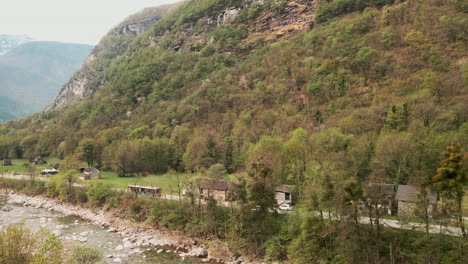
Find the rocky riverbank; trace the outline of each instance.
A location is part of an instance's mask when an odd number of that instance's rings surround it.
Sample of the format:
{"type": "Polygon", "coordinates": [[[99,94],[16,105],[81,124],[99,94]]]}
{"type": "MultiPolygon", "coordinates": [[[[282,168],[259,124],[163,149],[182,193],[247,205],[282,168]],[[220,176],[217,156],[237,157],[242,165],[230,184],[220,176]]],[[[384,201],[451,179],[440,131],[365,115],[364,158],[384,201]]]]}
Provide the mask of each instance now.
{"type": "MultiPolygon", "coordinates": [[[[27,207],[42,208],[51,211],[59,212],[68,216],[77,216],[92,223],[92,224],[111,232],[123,238],[123,243],[116,246],[115,251],[132,249],[136,253],[143,253],[142,248],[153,248],[157,253],[168,252],[178,254],[182,259],[189,258],[199,258],[202,263],[228,263],[232,264],[249,263],[254,263],[245,261],[241,258],[234,257],[223,243],[210,242],[211,247],[203,241],[187,238],[174,232],[158,230],[151,226],[143,223],[138,223],[118,218],[111,213],[100,210],[94,211],[79,205],[75,205],[40,196],[33,197],[11,191],[1,190],[1,193],[6,193],[9,203],[17,203],[27,207]]],[[[83,233],[75,235],[77,240],[86,242],[88,234],[83,233]]],[[[53,231],[59,235],[60,230],[53,231]]]]}

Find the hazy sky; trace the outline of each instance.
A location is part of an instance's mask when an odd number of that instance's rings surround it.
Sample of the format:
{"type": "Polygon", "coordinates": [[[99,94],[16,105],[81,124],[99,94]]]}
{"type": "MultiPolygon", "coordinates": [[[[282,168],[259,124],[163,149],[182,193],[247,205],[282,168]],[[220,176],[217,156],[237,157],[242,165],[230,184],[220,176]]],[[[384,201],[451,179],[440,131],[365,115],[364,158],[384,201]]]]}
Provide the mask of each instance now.
{"type": "Polygon", "coordinates": [[[36,40],[43,40],[67,42],[97,44],[101,37],[105,35],[111,28],[128,16],[146,7],[150,7],[180,1],[178,0],[0,0],[0,34],[24,34],[28,35],[36,40]]]}

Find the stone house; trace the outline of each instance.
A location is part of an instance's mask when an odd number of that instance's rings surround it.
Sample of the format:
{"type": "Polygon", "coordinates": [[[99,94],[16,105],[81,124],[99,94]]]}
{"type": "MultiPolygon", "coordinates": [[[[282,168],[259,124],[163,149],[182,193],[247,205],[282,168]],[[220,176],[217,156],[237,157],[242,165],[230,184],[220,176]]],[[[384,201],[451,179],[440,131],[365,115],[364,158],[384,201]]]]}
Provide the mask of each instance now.
{"type": "MultiPolygon", "coordinates": [[[[398,216],[415,216],[415,210],[421,207],[420,202],[422,199],[421,194],[420,187],[416,186],[406,185],[399,185],[396,193],[395,198],[398,204],[398,216]]],[[[436,214],[437,208],[438,193],[432,188],[426,188],[427,194],[427,200],[429,204],[428,210],[430,215],[436,214]]]]}
{"type": "Polygon", "coordinates": [[[217,201],[222,202],[229,201],[233,201],[237,199],[238,195],[238,190],[237,186],[234,182],[223,180],[202,179],[199,184],[199,188],[201,199],[205,199],[209,197],[213,197],[217,201]]]}
{"type": "Polygon", "coordinates": [[[87,168],[80,168],[81,174],[81,178],[85,180],[95,179],[99,179],[100,177],[100,171],[94,167],[91,167],[87,168]]]}
{"type": "Polygon", "coordinates": [[[277,185],[274,189],[275,194],[275,198],[277,202],[278,205],[280,205],[284,203],[289,203],[289,205],[292,201],[292,193],[294,189],[294,186],[292,185],[277,185]]]}

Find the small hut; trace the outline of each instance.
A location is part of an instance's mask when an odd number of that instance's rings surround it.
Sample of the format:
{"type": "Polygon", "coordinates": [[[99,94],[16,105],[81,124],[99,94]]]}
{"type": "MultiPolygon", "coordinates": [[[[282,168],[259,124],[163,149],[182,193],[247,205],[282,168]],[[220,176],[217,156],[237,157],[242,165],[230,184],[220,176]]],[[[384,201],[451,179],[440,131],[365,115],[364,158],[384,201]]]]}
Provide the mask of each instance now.
{"type": "Polygon", "coordinates": [[[238,190],[237,186],[234,182],[230,181],[223,180],[201,179],[199,186],[200,193],[202,200],[212,196],[216,200],[222,202],[229,201],[233,201],[237,199],[238,195],[238,190]]]}
{"type": "MultiPolygon", "coordinates": [[[[416,186],[406,185],[399,185],[396,194],[395,199],[398,203],[398,216],[415,216],[415,210],[418,209],[419,203],[422,200],[420,188],[416,186]]],[[[431,215],[435,213],[437,209],[437,193],[433,188],[426,188],[427,195],[426,199],[429,204],[429,211],[431,215]]]]}
{"type": "Polygon", "coordinates": [[[93,167],[88,167],[90,168],[80,168],[81,174],[82,172],[81,178],[85,180],[95,179],[99,179],[100,177],[100,172],[97,168],[93,167]]]}
{"type": "Polygon", "coordinates": [[[133,193],[136,195],[142,195],[156,197],[160,197],[161,195],[161,188],[157,187],[153,187],[134,185],[128,185],[128,188],[129,192],[133,193]]]}
{"type": "Polygon", "coordinates": [[[46,176],[54,175],[58,173],[58,170],[57,170],[53,168],[51,169],[45,169],[41,171],[41,175],[48,175],[46,176]]]}
{"type": "Polygon", "coordinates": [[[294,186],[292,185],[277,185],[274,190],[275,194],[275,198],[277,202],[278,205],[280,205],[284,203],[289,203],[289,205],[292,201],[292,193],[294,189],[294,186]]]}
{"type": "Polygon", "coordinates": [[[10,159],[4,159],[2,164],[4,165],[2,166],[12,166],[13,164],[12,160],[10,159]]]}

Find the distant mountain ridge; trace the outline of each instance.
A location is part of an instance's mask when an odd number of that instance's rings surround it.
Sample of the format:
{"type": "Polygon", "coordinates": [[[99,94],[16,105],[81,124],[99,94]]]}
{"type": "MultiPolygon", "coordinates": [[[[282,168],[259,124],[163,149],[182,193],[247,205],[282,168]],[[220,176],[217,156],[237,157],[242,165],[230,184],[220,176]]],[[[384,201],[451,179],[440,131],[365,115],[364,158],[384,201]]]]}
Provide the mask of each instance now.
{"type": "Polygon", "coordinates": [[[2,96],[2,106],[0,109],[0,121],[8,120],[21,117],[42,110],[54,97],[68,78],[79,68],[93,47],[91,45],[38,41],[36,42],[28,42],[5,54],[0,57],[0,93],[2,96]]]}
{"type": "Polygon", "coordinates": [[[0,34],[0,56],[14,49],[20,45],[29,42],[33,41],[34,40],[30,37],[26,35],[14,35],[0,34]]]}

